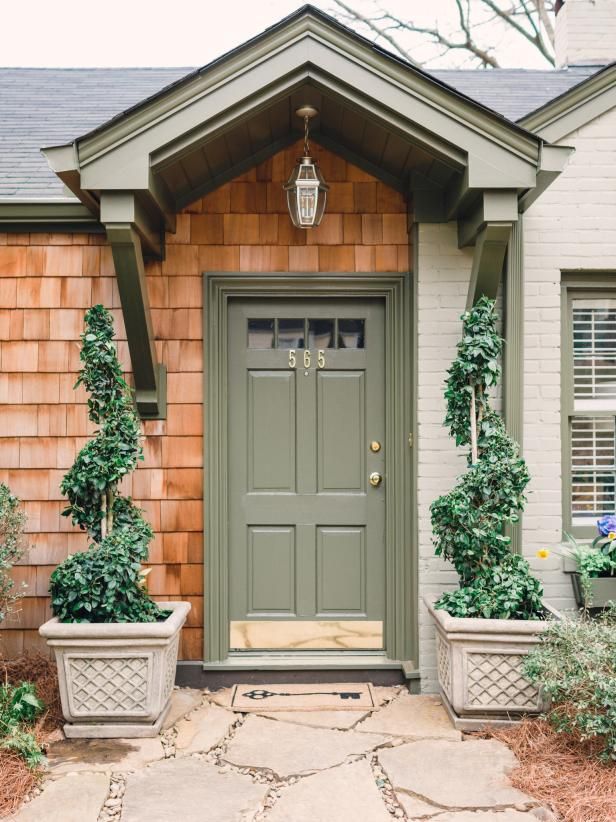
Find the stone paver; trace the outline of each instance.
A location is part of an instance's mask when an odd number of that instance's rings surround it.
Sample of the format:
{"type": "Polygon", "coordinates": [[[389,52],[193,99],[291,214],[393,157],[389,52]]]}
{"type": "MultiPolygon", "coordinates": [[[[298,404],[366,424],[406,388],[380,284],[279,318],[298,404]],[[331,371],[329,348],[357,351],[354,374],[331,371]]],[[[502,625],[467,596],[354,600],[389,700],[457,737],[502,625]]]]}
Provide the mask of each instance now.
{"type": "Polygon", "coordinates": [[[275,721],[249,714],[245,722],[232,739],[224,756],[225,760],[236,765],[270,769],[280,776],[307,773],[323,770],[341,763],[351,754],[362,754],[386,742],[388,737],[374,734],[359,734],[354,731],[343,731],[313,728],[275,721]]]}
{"type": "Polygon", "coordinates": [[[98,822],[101,806],[106,822],[205,822],[272,822],[387,822],[401,813],[385,780],[389,779],[409,822],[554,822],[554,814],[511,786],[508,776],[516,761],[511,751],[499,741],[475,739],[464,741],[452,727],[437,697],[412,695],[400,688],[375,688],[375,694],[382,707],[376,711],[293,711],[241,714],[230,710],[231,688],[214,694],[190,689],[174,689],[167,733],[154,739],[66,740],[53,744],[49,752],[49,775],[41,795],[23,808],[10,822],[98,822]],[[126,791],[122,797],[124,775],[113,777],[114,791],[106,806],[111,771],[126,775],[126,791]],[[252,781],[261,769],[274,773],[261,781],[252,781]],[[373,768],[370,760],[375,754],[379,763],[373,768]]]}
{"type": "Polygon", "coordinates": [[[529,797],[511,786],[507,776],[516,762],[514,755],[505,745],[495,740],[471,740],[460,743],[443,740],[423,740],[379,751],[379,760],[395,789],[406,790],[446,809],[450,808],[463,809],[467,808],[484,809],[523,805],[532,801],[529,797]]]}
{"type": "Polygon", "coordinates": [[[136,770],[151,762],[164,758],[164,752],[160,738],[127,739],[67,740],[51,746],[48,756],[51,775],[54,777],[77,771],[104,772],[136,770]]]}
{"type": "Polygon", "coordinates": [[[375,700],[378,705],[382,705],[385,703],[390,701],[395,698],[401,693],[409,693],[405,686],[400,685],[396,686],[378,686],[372,685],[372,690],[375,700]]]}
{"type": "Polygon", "coordinates": [[[228,733],[231,727],[240,715],[231,712],[215,705],[207,705],[193,712],[190,717],[180,720],[177,725],[176,749],[178,753],[205,752],[217,745],[228,733]]]}
{"type": "Polygon", "coordinates": [[[25,806],[11,818],[11,822],[96,822],[109,789],[109,778],[103,774],[89,773],[68,775],[46,784],[42,793],[25,806]]]}
{"type": "Polygon", "coordinates": [[[393,701],[374,713],[357,727],[357,731],[362,732],[381,733],[417,739],[437,738],[461,741],[462,735],[454,728],[443,706],[437,697],[420,695],[412,695],[408,693],[402,693],[393,701]]]}
{"type": "Polygon", "coordinates": [[[257,715],[270,719],[315,727],[345,730],[351,728],[369,715],[369,712],[348,710],[340,711],[291,711],[261,712],[257,715]]]}
{"type": "Polygon", "coordinates": [[[195,757],[186,757],[158,763],[128,777],[121,818],[122,822],[169,822],[176,819],[185,822],[244,822],[253,819],[267,791],[267,785],[252,782],[251,778],[230,771],[221,773],[219,768],[195,757]]]}
{"type": "Polygon", "coordinates": [[[302,779],[285,789],[267,817],[268,822],[392,822],[392,818],[385,808],[375,783],[369,763],[363,760],[357,762],[340,766],[302,779]]]}
{"type": "Polygon", "coordinates": [[[438,814],[443,814],[443,808],[428,803],[416,797],[398,791],[397,796],[398,800],[406,812],[407,816],[411,820],[430,818],[438,814]]]}
{"type": "Polygon", "coordinates": [[[163,731],[176,724],[177,721],[193,710],[201,705],[203,700],[203,694],[201,690],[187,688],[173,689],[171,696],[169,712],[163,724],[163,731]]]}
{"type": "Polygon", "coordinates": [[[232,688],[224,688],[208,694],[208,698],[211,702],[224,708],[230,708],[233,690],[232,688]]]}

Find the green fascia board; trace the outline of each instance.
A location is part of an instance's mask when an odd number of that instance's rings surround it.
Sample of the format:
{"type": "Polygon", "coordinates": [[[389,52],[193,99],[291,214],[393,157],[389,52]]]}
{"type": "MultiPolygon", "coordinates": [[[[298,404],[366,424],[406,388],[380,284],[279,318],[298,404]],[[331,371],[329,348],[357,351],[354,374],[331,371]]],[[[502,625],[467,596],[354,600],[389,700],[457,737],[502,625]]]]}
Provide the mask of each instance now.
{"type": "MultiPolygon", "coordinates": [[[[81,162],[85,161],[113,147],[160,120],[195,102],[200,96],[225,83],[233,76],[244,75],[258,64],[271,58],[291,44],[311,34],[315,41],[326,43],[358,65],[366,66],[431,102],[436,107],[464,119],[474,127],[478,133],[490,135],[494,140],[531,155],[540,142],[537,137],[519,125],[506,120],[501,116],[416,67],[403,61],[375,45],[309,4],[244,44],[172,85],[82,137],[78,141],[81,162]]],[[[309,62],[317,68],[320,62],[311,56],[309,62]]]]}
{"type": "Polygon", "coordinates": [[[422,72],[387,55],[311,10],[307,10],[222,60],[170,88],[157,97],[113,120],[105,127],[77,141],[83,187],[92,189],[110,187],[147,188],[148,158],[167,144],[177,141],[230,108],[237,123],[265,88],[295,72],[309,79],[320,74],[320,81],[327,86],[363,91],[387,123],[387,113],[413,111],[413,119],[397,114],[402,128],[410,129],[416,122],[435,138],[441,152],[446,138],[454,151],[474,153],[499,169],[520,163],[536,167],[541,139],[460,95],[422,72]],[[109,154],[119,157],[119,162],[104,163],[109,154]]]}
{"type": "Polygon", "coordinates": [[[46,230],[51,226],[64,227],[68,226],[76,227],[80,230],[103,231],[102,227],[96,217],[82,204],[76,201],[54,199],[50,200],[35,199],[31,200],[15,199],[0,200],[0,227],[14,226],[23,231],[27,226],[29,231],[46,230]]]}
{"type": "Polygon", "coordinates": [[[561,139],[612,108],[616,107],[616,63],[612,63],[559,97],[521,119],[519,123],[552,143],[561,139]]]}

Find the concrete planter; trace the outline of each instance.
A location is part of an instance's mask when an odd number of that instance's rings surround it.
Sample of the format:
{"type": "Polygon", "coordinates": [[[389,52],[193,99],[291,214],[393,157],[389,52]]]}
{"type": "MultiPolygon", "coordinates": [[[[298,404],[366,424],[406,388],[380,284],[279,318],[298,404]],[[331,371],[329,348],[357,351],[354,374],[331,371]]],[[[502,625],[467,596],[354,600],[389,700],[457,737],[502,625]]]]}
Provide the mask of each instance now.
{"type": "Polygon", "coordinates": [[[578,607],[597,608],[605,608],[609,602],[616,602],[616,576],[590,578],[590,597],[588,602],[585,602],[584,592],[579,572],[571,573],[571,579],[575,597],[578,607]]]}
{"type": "MultiPolygon", "coordinates": [[[[471,618],[454,618],[445,611],[433,608],[436,597],[425,597],[425,602],[436,626],[438,677],[442,698],[457,730],[477,730],[488,725],[504,726],[515,723],[523,714],[538,714],[547,708],[547,704],[536,687],[526,680],[522,673],[523,658],[538,641],[539,635],[547,628],[549,621],[506,620],[471,618]]],[[[561,618],[557,612],[544,602],[545,609],[555,618],[561,618]]]]}
{"type": "Polygon", "coordinates": [[[180,631],[192,606],[184,602],[160,602],[160,606],[173,612],[163,623],[60,623],[56,617],[43,624],[39,631],[55,653],[63,713],[67,723],[63,728],[67,737],[109,738],[116,737],[148,737],[157,735],[167,713],[175,677],[180,631]]]}

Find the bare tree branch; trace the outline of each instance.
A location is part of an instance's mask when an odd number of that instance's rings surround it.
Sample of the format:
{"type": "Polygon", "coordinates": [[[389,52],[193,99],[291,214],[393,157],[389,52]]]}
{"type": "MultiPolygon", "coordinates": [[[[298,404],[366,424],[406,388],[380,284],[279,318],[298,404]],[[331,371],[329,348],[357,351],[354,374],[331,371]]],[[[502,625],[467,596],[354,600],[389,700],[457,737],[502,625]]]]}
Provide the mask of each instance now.
{"type": "Polygon", "coordinates": [[[414,65],[418,65],[409,55],[407,50],[391,35],[388,33],[387,29],[380,28],[377,24],[377,20],[387,20],[388,14],[376,19],[370,18],[362,14],[357,10],[352,8],[340,0],[334,0],[335,3],[348,14],[350,18],[367,26],[377,38],[381,37],[404,59],[414,65]]]}
{"type": "Polygon", "coordinates": [[[497,3],[492,0],[481,0],[482,3],[489,8],[501,19],[509,25],[522,36],[535,46],[550,63],[554,64],[554,59],[546,47],[540,32],[536,26],[532,18],[532,14],[528,11],[524,0],[521,0],[521,10],[525,19],[530,22],[536,33],[535,35],[531,34],[526,28],[515,20],[513,14],[498,7],[497,3]]]}
{"type": "Polygon", "coordinates": [[[499,62],[491,44],[485,44],[489,24],[499,23],[515,35],[522,37],[538,51],[546,61],[553,65],[554,28],[550,15],[554,7],[553,0],[471,0],[454,0],[457,23],[455,30],[447,29],[437,23],[433,26],[421,25],[412,19],[401,19],[394,13],[382,8],[374,14],[364,13],[353,6],[354,0],[334,0],[338,10],[342,11],[345,21],[357,23],[366,28],[377,40],[382,39],[399,55],[417,66],[421,64],[409,56],[409,48],[402,39],[404,34],[423,35],[429,43],[439,48],[433,57],[437,59],[450,51],[464,52],[483,67],[499,68],[499,62]],[[471,10],[477,13],[472,20],[471,10]]]}
{"type": "MultiPolygon", "coordinates": [[[[545,31],[551,46],[554,47],[555,41],[555,37],[554,26],[548,12],[545,0],[533,0],[533,3],[537,11],[538,16],[545,31]]],[[[553,8],[553,4],[551,4],[551,11],[553,8]]]]}

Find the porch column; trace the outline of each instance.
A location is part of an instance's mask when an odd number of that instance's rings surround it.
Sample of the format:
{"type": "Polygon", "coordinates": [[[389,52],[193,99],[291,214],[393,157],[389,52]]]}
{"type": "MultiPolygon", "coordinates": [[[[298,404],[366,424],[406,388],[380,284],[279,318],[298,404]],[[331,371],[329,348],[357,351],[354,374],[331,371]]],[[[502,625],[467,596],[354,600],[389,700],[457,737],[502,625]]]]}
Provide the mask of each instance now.
{"type": "MultiPolygon", "coordinates": [[[[484,192],[482,203],[471,218],[459,223],[459,234],[460,244],[469,244],[474,235],[475,241],[473,264],[467,299],[467,311],[483,296],[493,299],[497,296],[499,285],[503,281],[503,334],[505,341],[503,356],[503,415],[508,432],[519,444],[522,451],[523,421],[523,317],[524,306],[523,279],[522,215],[518,213],[517,198],[510,192],[484,192]]],[[[512,552],[522,553],[522,514],[519,522],[508,528],[507,532],[511,539],[512,552]]]]}
{"type": "MultiPolygon", "coordinates": [[[[524,302],[523,233],[523,215],[520,214],[517,221],[513,224],[508,248],[503,297],[504,303],[504,334],[505,342],[503,372],[503,401],[504,417],[508,432],[519,444],[521,453],[523,446],[523,348],[524,302]]],[[[508,533],[511,538],[512,551],[522,554],[522,513],[519,522],[511,526],[508,533]]]]}

